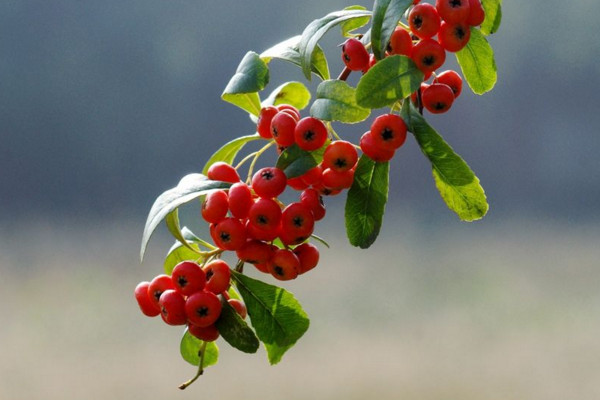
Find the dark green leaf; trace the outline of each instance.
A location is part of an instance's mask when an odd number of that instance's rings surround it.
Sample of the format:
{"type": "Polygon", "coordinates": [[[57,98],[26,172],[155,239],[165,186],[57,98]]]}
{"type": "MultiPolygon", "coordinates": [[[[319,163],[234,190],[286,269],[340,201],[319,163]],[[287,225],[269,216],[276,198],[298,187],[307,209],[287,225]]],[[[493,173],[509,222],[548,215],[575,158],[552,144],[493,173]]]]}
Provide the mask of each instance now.
{"type": "Polygon", "coordinates": [[[356,102],[355,89],[343,81],[337,80],[326,80],[319,85],[317,89],[316,99],[310,109],[310,114],[316,118],[327,121],[339,121],[345,123],[355,123],[365,120],[370,114],[370,109],[365,108],[358,106],[356,102]]]}
{"type": "Polygon", "coordinates": [[[361,10],[341,10],[329,14],[324,17],[313,21],[304,29],[299,45],[299,53],[301,57],[301,66],[305,76],[309,81],[311,78],[311,71],[312,55],[319,41],[328,30],[346,21],[359,18],[367,17],[371,15],[371,11],[361,10]]]}
{"type": "Polygon", "coordinates": [[[418,89],[423,79],[423,73],[419,70],[411,59],[405,56],[399,55],[394,55],[385,58],[374,65],[359,81],[356,92],[356,102],[361,106],[367,108],[379,108],[390,105],[399,100],[405,98],[418,89]]]}
{"type": "Polygon", "coordinates": [[[307,330],[309,326],[309,318],[292,294],[283,289],[246,276],[235,272],[231,275],[236,287],[246,305],[250,319],[258,337],[265,345],[270,364],[274,364],[280,361],[285,352],[292,347],[307,330]]]}
{"type": "Polygon", "coordinates": [[[216,326],[221,336],[226,341],[233,347],[245,353],[254,353],[258,350],[259,344],[258,339],[251,328],[248,325],[239,315],[235,309],[224,299],[222,302],[223,307],[219,318],[216,323],[216,326]]]}
{"type": "MultiPolygon", "coordinates": [[[[350,37],[352,36],[351,32],[364,26],[370,21],[370,17],[361,17],[363,18],[358,18],[343,22],[341,25],[342,35],[346,37],[350,37]]],[[[357,5],[349,6],[343,9],[345,10],[368,10],[363,6],[357,5]]]]}
{"type": "Polygon", "coordinates": [[[207,174],[208,170],[213,163],[221,161],[231,165],[239,151],[249,142],[260,139],[262,138],[257,134],[253,134],[255,135],[242,136],[235,139],[227,143],[214,153],[206,163],[203,169],[202,173],[207,174]]]}
{"type": "Polygon", "coordinates": [[[373,18],[371,30],[371,35],[372,51],[378,61],[384,58],[387,46],[392,34],[405,11],[413,4],[413,0],[375,0],[373,11],[373,18]]]}
{"type": "Polygon", "coordinates": [[[425,120],[412,105],[406,102],[402,110],[402,115],[409,129],[414,135],[422,151],[431,163],[435,182],[442,198],[450,209],[456,213],[462,221],[471,221],[480,219],[487,213],[488,205],[484,191],[474,173],[466,163],[442,138],[425,120]]]}
{"type": "Polygon", "coordinates": [[[161,194],[155,201],[150,211],[146,221],[143,234],[140,255],[142,260],[149,240],[156,227],[164,218],[178,207],[186,203],[196,199],[212,190],[229,188],[232,184],[225,182],[209,180],[205,175],[199,174],[189,174],[184,177],[175,188],[170,189],[161,194]]]}
{"type": "Polygon", "coordinates": [[[355,170],[354,182],[348,193],[345,208],[345,220],[348,239],[352,245],[362,248],[369,248],[375,241],[381,228],[388,195],[389,173],[389,162],[375,162],[365,155],[362,155],[355,170]]]}
{"type": "Polygon", "coordinates": [[[277,160],[276,167],[284,171],[288,179],[300,176],[307,172],[309,170],[317,166],[323,160],[323,156],[327,143],[320,149],[311,152],[301,149],[296,143],[283,151],[277,160]]]}
{"type": "Polygon", "coordinates": [[[225,89],[222,95],[222,99],[231,103],[255,115],[259,115],[261,107],[258,92],[266,86],[269,80],[269,72],[267,64],[261,59],[257,53],[252,52],[248,52],[242,60],[235,74],[231,79],[225,89]]]}
{"type": "Polygon", "coordinates": [[[479,29],[471,27],[471,34],[469,42],[465,47],[455,54],[464,76],[473,92],[480,95],[491,90],[495,85],[497,78],[497,73],[493,50],[479,29]]]}
{"type": "MultiPolygon", "coordinates": [[[[298,50],[301,37],[302,36],[298,35],[282,42],[272,47],[261,53],[260,57],[268,64],[272,58],[281,59],[292,63],[298,66],[302,67],[302,58],[298,50]]],[[[330,78],[327,60],[323,51],[320,46],[316,46],[311,57],[311,71],[322,79],[325,80],[330,78]]]]}
{"type": "MultiPolygon", "coordinates": [[[[194,366],[199,366],[201,357],[199,353],[202,347],[205,342],[202,341],[189,333],[187,329],[186,329],[184,334],[180,343],[180,353],[183,359],[194,366]]],[[[203,362],[203,368],[217,364],[219,354],[219,350],[215,342],[206,342],[205,352],[203,362]]]]}
{"type": "Polygon", "coordinates": [[[293,106],[300,110],[304,109],[309,104],[311,97],[311,93],[302,82],[287,82],[278,87],[262,102],[262,106],[285,104],[288,104],[293,106]]]}
{"type": "Polygon", "coordinates": [[[481,32],[485,35],[489,35],[494,33],[498,30],[501,23],[502,15],[502,0],[481,0],[485,13],[485,19],[481,26],[481,32]]]}

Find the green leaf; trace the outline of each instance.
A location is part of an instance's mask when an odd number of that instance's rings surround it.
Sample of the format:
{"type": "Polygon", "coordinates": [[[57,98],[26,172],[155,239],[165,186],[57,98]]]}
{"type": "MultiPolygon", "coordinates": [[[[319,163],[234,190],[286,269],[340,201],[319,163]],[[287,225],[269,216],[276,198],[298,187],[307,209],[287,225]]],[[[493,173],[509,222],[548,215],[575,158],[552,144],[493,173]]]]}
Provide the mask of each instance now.
{"type": "Polygon", "coordinates": [[[183,359],[192,365],[199,366],[201,357],[200,357],[199,353],[204,343],[206,343],[205,353],[203,361],[203,368],[217,364],[219,355],[219,350],[215,342],[204,342],[189,333],[190,332],[186,329],[184,334],[180,343],[180,353],[183,359]]]}
{"type": "Polygon", "coordinates": [[[199,174],[189,174],[184,177],[175,188],[170,189],[161,194],[155,201],[150,211],[146,221],[142,238],[140,257],[142,260],[149,240],[152,234],[158,225],[164,218],[178,207],[199,197],[208,193],[213,190],[230,188],[231,184],[226,182],[216,181],[209,180],[205,175],[199,174]]]}
{"type": "Polygon", "coordinates": [[[502,0],[481,0],[485,13],[485,19],[481,26],[481,32],[485,35],[489,35],[494,33],[498,30],[501,23],[502,17],[502,0]]]}
{"type": "Polygon", "coordinates": [[[413,0],[375,0],[373,11],[373,18],[371,30],[371,35],[372,51],[378,61],[385,57],[385,52],[390,39],[402,16],[408,8],[413,4],[413,0]]]}
{"type": "Polygon", "coordinates": [[[239,151],[249,142],[260,139],[262,138],[257,134],[253,134],[255,135],[242,136],[235,139],[225,144],[212,155],[203,168],[202,173],[207,174],[208,170],[213,163],[221,161],[231,165],[239,151]]]}
{"type": "Polygon", "coordinates": [[[345,220],[348,239],[351,244],[364,249],[370,247],[375,241],[382,225],[383,217],[388,196],[389,174],[389,162],[376,162],[363,154],[359,160],[354,176],[354,182],[348,193],[345,208],[345,220]]]}
{"type": "Polygon", "coordinates": [[[262,102],[262,106],[285,104],[288,104],[293,106],[300,110],[304,109],[309,104],[311,97],[311,93],[302,82],[288,82],[281,85],[271,92],[271,94],[262,102]]]}
{"type": "Polygon", "coordinates": [[[185,246],[178,241],[169,249],[169,250],[165,258],[163,266],[166,275],[171,275],[173,270],[175,266],[183,261],[192,261],[197,262],[202,258],[199,252],[200,250],[199,245],[193,242],[187,242],[189,246],[185,246]],[[192,249],[188,248],[192,246],[192,249]]]}
{"type": "Polygon", "coordinates": [[[462,221],[470,221],[481,219],[487,212],[489,208],[484,191],[474,173],[466,163],[442,138],[425,120],[412,105],[406,102],[402,110],[402,115],[409,129],[414,135],[422,151],[432,164],[433,174],[437,189],[449,208],[457,214],[462,221]]]}
{"type": "Polygon", "coordinates": [[[356,101],[358,105],[367,108],[379,108],[390,105],[399,100],[405,98],[418,89],[424,77],[422,73],[411,59],[405,56],[399,55],[394,55],[385,58],[374,65],[366,74],[362,76],[357,86],[356,95],[356,101]]]}
{"type": "Polygon", "coordinates": [[[275,364],[279,362],[286,351],[292,347],[307,330],[309,326],[309,319],[301,306],[291,293],[283,289],[246,276],[233,271],[232,277],[236,287],[247,307],[249,317],[259,339],[264,343],[270,364],[275,364]]]}
{"type": "MultiPolygon", "coordinates": [[[[300,34],[284,41],[264,51],[260,56],[267,64],[274,58],[281,59],[292,63],[300,67],[302,66],[302,58],[298,50],[301,38],[300,34]]],[[[324,53],[320,46],[316,46],[312,54],[310,68],[313,73],[324,80],[329,79],[330,75],[326,58],[324,53]]]]}
{"type": "Polygon", "coordinates": [[[294,178],[302,175],[322,162],[324,153],[327,143],[319,149],[314,151],[307,151],[302,149],[296,144],[291,145],[283,151],[277,160],[276,167],[284,171],[285,174],[288,179],[294,178]]]}
{"type": "MultiPolygon", "coordinates": [[[[370,17],[361,17],[363,18],[358,18],[346,21],[341,24],[342,36],[347,37],[352,37],[353,35],[351,32],[364,26],[370,21],[370,17]]],[[[349,6],[343,9],[345,10],[368,10],[363,6],[357,5],[349,6]]]]}
{"type": "Polygon", "coordinates": [[[335,26],[347,21],[354,19],[366,17],[371,15],[371,11],[361,10],[341,10],[329,14],[319,19],[313,20],[304,30],[299,45],[299,53],[301,57],[301,66],[305,76],[309,81],[311,78],[311,69],[312,55],[319,41],[326,32],[335,26]]]}
{"type": "Polygon", "coordinates": [[[345,81],[335,80],[325,80],[318,86],[316,94],[317,98],[313,103],[310,110],[310,114],[316,118],[327,121],[339,121],[345,123],[355,123],[365,120],[370,114],[370,109],[359,106],[356,102],[355,89],[349,85],[345,81]]]}
{"type": "MultiPolygon", "coordinates": [[[[189,244],[187,240],[183,236],[180,226],[178,214],[178,209],[176,208],[165,217],[165,221],[168,229],[172,236],[184,246],[188,248],[188,250],[192,251],[196,251],[196,248],[189,244]]],[[[199,256],[197,253],[197,257],[199,256]]]]}
{"type": "Polygon", "coordinates": [[[254,353],[258,350],[259,342],[254,332],[248,325],[239,315],[235,309],[225,300],[222,300],[222,309],[221,314],[216,323],[216,326],[221,336],[226,341],[233,347],[245,353],[254,353]]]}
{"type": "Polygon", "coordinates": [[[491,90],[494,86],[497,80],[497,73],[493,50],[486,39],[478,29],[471,27],[471,35],[468,44],[462,49],[455,53],[464,76],[473,92],[480,95],[491,90]]]}
{"type": "Polygon", "coordinates": [[[263,89],[267,84],[269,80],[269,72],[267,64],[254,52],[248,52],[242,60],[236,71],[235,75],[231,78],[222,95],[222,99],[235,105],[257,116],[259,115],[261,107],[260,100],[257,92],[263,89]]]}

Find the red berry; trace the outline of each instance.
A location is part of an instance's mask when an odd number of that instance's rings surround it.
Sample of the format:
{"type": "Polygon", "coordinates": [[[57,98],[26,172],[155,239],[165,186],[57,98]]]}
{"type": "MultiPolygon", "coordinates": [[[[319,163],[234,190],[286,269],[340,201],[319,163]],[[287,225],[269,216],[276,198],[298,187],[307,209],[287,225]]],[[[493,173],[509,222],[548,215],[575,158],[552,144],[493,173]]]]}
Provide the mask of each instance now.
{"type": "Polygon", "coordinates": [[[469,16],[467,20],[467,24],[473,26],[479,26],[484,22],[485,18],[485,12],[483,8],[480,0],[469,0],[469,16]]]}
{"type": "Polygon", "coordinates": [[[417,67],[426,75],[437,69],[444,64],[446,55],[443,47],[436,41],[432,39],[421,39],[413,48],[411,56],[417,67]]]}
{"type": "Polygon", "coordinates": [[[301,203],[305,205],[312,213],[315,221],[319,221],[325,216],[326,210],[323,202],[322,197],[315,189],[310,188],[305,190],[301,194],[300,199],[301,203]]]}
{"type": "Polygon", "coordinates": [[[212,164],[209,168],[207,172],[207,177],[212,180],[222,181],[226,182],[235,183],[241,180],[236,170],[230,165],[224,162],[219,161],[212,164]]]}
{"type": "Polygon", "coordinates": [[[314,225],[314,217],[310,209],[301,203],[299,202],[290,204],[283,210],[282,215],[280,229],[280,238],[284,244],[290,245],[300,243],[306,240],[313,233],[314,225]]]}
{"type": "Polygon", "coordinates": [[[159,307],[159,301],[160,297],[164,291],[169,290],[175,290],[175,286],[170,276],[165,274],[162,274],[155,277],[150,283],[148,287],[148,293],[152,303],[159,307]]]}
{"type": "Polygon", "coordinates": [[[354,179],[354,169],[349,170],[345,171],[338,171],[328,168],[323,171],[323,179],[322,184],[326,187],[333,190],[341,190],[350,188],[352,186],[354,179]]]}
{"type": "Polygon", "coordinates": [[[256,201],[249,210],[248,224],[259,230],[267,232],[277,232],[281,218],[281,209],[278,203],[272,199],[262,198],[256,201]]]}
{"type": "Polygon", "coordinates": [[[367,67],[362,70],[362,73],[365,74],[377,63],[377,60],[374,54],[370,54],[369,57],[369,61],[367,67]]]}
{"type": "Polygon", "coordinates": [[[173,270],[171,277],[177,291],[184,296],[188,296],[204,288],[206,281],[205,273],[197,263],[190,261],[183,261],[176,265],[173,270]]]}
{"type": "Polygon", "coordinates": [[[358,159],[358,154],[356,149],[352,143],[342,140],[338,140],[329,144],[326,149],[323,156],[322,167],[325,169],[330,168],[340,172],[349,170],[355,166],[358,159]]]}
{"type": "Polygon", "coordinates": [[[295,128],[294,135],[296,144],[302,149],[308,151],[316,150],[322,147],[327,139],[328,132],[324,123],[320,120],[313,117],[305,117],[298,122],[295,128]]]}
{"type": "Polygon", "coordinates": [[[439,83],[434,83],[427,88],[422,94],[423,106],[430,112],[436,114],[443,113],[449,110],[455,98],[452,89],[447,85],[439,83]]]}
{"type": "Polygon", "coordinates": [[[395,154],[395,150],[387,150],[382,148],[375,145],[373,138],[369,131],[362,135],[360,142],[360,147],[364,154],[365,154],[374,161],[379,162],[383,162],[391,160],[395,154]]]}
{"type": "Polygon", "coordinates": [[[201,214],[204,220],[210,223],[217,223],[226,217],[229,207],[229,201],[228,196],[226,192],[222,190],[217,190],[211,192],[206,195],[201,207],[201,214]]]}
{"type": "Polygon", "coordinates": [[[253,264],[264,264],[271,258],[273,250],[269,244],[262,241],[253,239],[254,240],[248,240],[245,245],[240,248],[236,252],[237,257],[241,260],[253,264]]]}
{"type": "Polygon", "coordinates": [[[287,179],[283,171],[275,167],[265,167],[256,172],[253,176],[252,181],[252,188],[257,195],[262,198],[274,198],[280,195],[285,190],[287,183],[287,179]]]}
{"type": "Polygon", "coordinates": [[[279,146],[286,147],[291,146],[294,142],[294,132],[297,122],[297,121],[291,114],[286,112],[280,111],[272,118],[271,123],[271,134],[275,141],[279,146]]]}
{"type": "Polygon", "coordinates": [[[469,16],[470,9],[469,0],[436,0],[436,8],[441,18],[445,21],[451,23],[459,23],[466,22],[469,16]]]}
{"type": "Polygon", "coordinates": [[[299,191],[306,189],[309,185],[305,183],[301,176],[297,176],[299,177],[295,177],[287,179],[287,185],[292,188],[299,191]]]}
{"type": "Polygon", "coordinates": [[[456,52],[465,47],[469,41],[470,37],[470,27],[465,23],[451,23],[443,22],[439,30],[438,39],[440,43],[447,51],[456,52]]]}
{"type": "Polygon", "coordinates": [[[397,27],[393,33],[390,39],[389,46],[388,50],[391,55],[401,55],[410,56],[413,46],[413,42],[410,33],[405,29],[401,27],[397,27]]]}
{"type": "MultiPolygon", "coordinates": [[[[418,93],[419,91],[417,90],[411,94],[411,100],[413,104],[416,108],[418,105],[418,93]]],[[[420,90],[421,94],[429,85],[428,83],[422,82],[420,86],[420,90]]]]}
{"type": "Polygon", "coordinates": [[[404,144],[407,134],[407,128],[405,123],[402,118],[394,114],[385,114],[377,117],[372,123],[370,131],[375,145],[384,149],[391,150],[396,150],[404,144]]]}
{"type": "Polygon", "coordinates": [[[308,170],[303,176],[302,174],[301,178],[305,184],[309,185],[307,186],[320,184],[320,183],[322,179],[322,166],[318,165],[308,170]]]}
{"type": "Polygon", "coordinates": [[[301,117],[299,112],[297,108],[291,105],[287,104],[281,104],[277,106],[277,110],[290,113],[290,115],[292,115],[296,121],[299,121],[301,117]]]}
{"type": "Polygon", "coordinates": [[[440,27],[441,20],[436,9],[433,5],[426,3],[422,3],[413,7],[408,17],[408,21],[412,32],[420,38],[431,38],[436,35],[440,27]]]}
{"type": "Polygon", "coordinates": [[[246,242],[246,234],[245,225],[236,218],[226,218],[215,225],[215,243],[220,249],[229,250],[237,250],[246,242]]]}
{"type": "Polygon", "coordinates": [[[230,212],[235,218],[244,219],[247,217],[250,208],[254,202],[252,196],[251,190],[246,184],[242,182],[238,182],[231,186],[228,193],[229,199],[228,203],[230,212]]]}
{"type": "Polygon", "coordinates": [[[298,257],[300,264],[299,274],[302,274],[314,268],[318,263],[320,255],[317,247],[310,243],[304,243],[293,249],[294,254],[298,257]]]}
{"type": "Polygon", "coordinates": [[[221,293],[227,290],[229,286],[231,274],[231,270],[226,262],[222,260],[213,260],[204,266],[203,270],[206,277],[205,291],[208,291],[217,294],[221,293]]]}
{"type": "Polygon", "coordinates": [[[237,299],[232,298],[228,300],[229,305],[233,307],[243,320],[244,319],[245,319],[247,315],[247,309],[244,303],[237,299]]]}
{"type": "Polygon", "coordinates": [[[214,324],[204,327],[200,327],[189,322],[188,326],[188,330],[190,334],[203,341],[208,342],[215,341],[220,335],[218,330],[214,324]]]}
{"type": "Polygon", "coordinates": [[[462,91],[462,83],[463,85],[462,79],[459,74],[455,71],[451,70],[447,70],[437,75],[437,76],[434,82],[436,83],[440,83],[448,85],[452,90],[456,99],[461,93],[462,91]]]}
{"type": "Polygon", "coordinates": [[[159,304],[163,321],[170,325],[184,325],[187,321],[187,317],[185,307],[186,302],[184,298],[181,294],[174,290],[169,289],[169,290],[164,291],[160,297],[159,304]]]}
{"type": "Polygon", "coordinates": [[[369,61],[369,55],[366,49],[363,44],[359,40],[354,38],[349,38],[342,46],[342,59],[344,63],[350,70],[355,71],[361,71],[368,67],[369,61]]]}
{"type": "Polygon", "coordinates": [[[271,126],[271,121],[276,114],[278,113],[278,109],[273,106],[268,106],[261,109],[258,119],[257,124],[257,131],[262,138],[268,139],[272,139],[271,126]]]}
{"type": "Polygon", "coordinates": [[[300,262],[298,258],[291,250],[285,249],[277,249],[274,253],[269,263],[269,271],[277,280],[288,280],[295,279],[298,275],[300,268],[300,262]]]}
{"type": "Polygon", "coordinates": [[[222,305],[218,297],[214,293],[206,291],[202,291],[196,293],[189,297],[185,303],[185,310],[189,322],[199,327],[206,327],[214,324],[219,317],[222,309],[222,305]]]}
{"type": "Polygon", "coordinates": [[[140,309],[144,315],[151,317],[157,316],[160,312],[160,308],[154,302],[150,297],[148,288],[150,284],[149,282],[140,282],[136,287],[134,291],[134,295],[138,304],[140,309]]]}

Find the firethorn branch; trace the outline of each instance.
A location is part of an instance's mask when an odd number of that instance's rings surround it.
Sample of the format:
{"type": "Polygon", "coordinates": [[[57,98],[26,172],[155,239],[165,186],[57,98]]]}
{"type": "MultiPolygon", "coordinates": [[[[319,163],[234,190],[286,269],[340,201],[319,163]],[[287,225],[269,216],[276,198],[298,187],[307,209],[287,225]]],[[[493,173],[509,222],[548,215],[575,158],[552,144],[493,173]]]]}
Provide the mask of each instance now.
{"type": "Polygon", "coordinates": [[[178,388],[182,390],[184,390],[193,383],[202,375],[204,371],[203,369],[205,353],[206,353],[206,347],[208,342],[203,342],[198,353],[200,359],[197,372],[195,376],[189,380],[181,384],[178,388]]]}
{"type": "Polygon", "coordinates": [[[249,167],[247,178],[247,182],[248,184],[251,182],[254,169],[256,163],[261,155],[270,147],[276,142],[274,141],[269,141],[266,145],[256,152],[255,151],[254,157],[249,167]]]}

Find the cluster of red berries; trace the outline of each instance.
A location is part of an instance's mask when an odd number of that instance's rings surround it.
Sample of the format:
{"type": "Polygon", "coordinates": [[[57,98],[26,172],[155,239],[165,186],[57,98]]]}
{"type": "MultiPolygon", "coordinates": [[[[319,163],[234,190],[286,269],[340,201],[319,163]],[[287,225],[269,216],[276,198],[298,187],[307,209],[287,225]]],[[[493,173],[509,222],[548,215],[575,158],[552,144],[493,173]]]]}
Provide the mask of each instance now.
{"type": "Polygon", "coordinates": [[[176,265],[171,276],[163,274],[157,276],[149,282],[145,281],[138,284],[134,291],[135,297],[142,312],[149,317],[154,317],[160,314],[165,323],[176,326],[187,325],[189,332],[196,337],[204,341],[215,341],[219,336],[219,332],[215,324],[219,318],[225,301],[238,312],[241,318],[246,318],[247,312],[245,305],[239,300],[230,297],[227,291],[230,283],[230,268],[225,261],[217,259],[207,263],[202,267],[194,261],[184,261],[176,265]]]}
{"type": "MultiPolygon", "coordinates": [[[[435,71],[444,64],[447,52],[457,52],[466,46],[470,39],[470,26],[480,26],[486,17],[480,0],[436,0],[435,6],[415,0],[414,5],[408,15],[408,26],[398,26],[391,36],[386,55],[403,55],[411,58],[419,69],[424,73],[424,82],[434,75],[432,84],[423,83],[418,91],[411,96],[413,102],[436,114],[447,112],[456,97],[460,94],[462,87],[462,80],[456,72],[451,70],[435,75],[435,71]]],[[[342,47],[342,58],[348,69],[365,73],[377,62],[374,55],[370,55],[360,40],[352,38],[346,41],[342,47]]]]}

